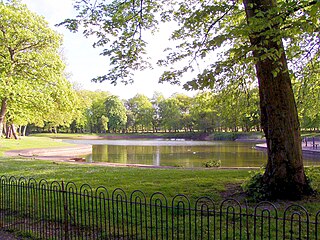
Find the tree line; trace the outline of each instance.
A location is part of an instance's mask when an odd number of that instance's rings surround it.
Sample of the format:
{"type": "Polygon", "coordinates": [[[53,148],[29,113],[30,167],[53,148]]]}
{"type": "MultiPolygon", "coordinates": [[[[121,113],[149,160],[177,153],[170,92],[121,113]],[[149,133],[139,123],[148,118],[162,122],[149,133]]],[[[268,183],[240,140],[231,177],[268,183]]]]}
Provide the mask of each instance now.
{"type": "Polygon", "coordinates": [[[252,96],[247,96],[245,92],[239,91],[237,95],[233,98],[228,94],[224,93],[202,92],[193,97],[178,93],[174,94],[170,97],[166,98],[159,92],[154,92],[152,99],[142,94],[138,94],[129,99],[123,100],[107,92],[98,91],[94,92],[83,90],[77,92],[79,99],[79,115],[67,126],[59,129],[62,131],[75,132],[108,133],[163,132],[174,132],[183,131],[187,132],[196,131],[204,132],[225,131],[245,131],[260,130],[259,121],[259,105],[257,89],[252,89],[249,94],[252,96]]]}
{"type": "MultiPolygon", "coordinates": [[[[108,92],[102,91],[74,90],[75,94],[72,111],[66,111],[69,117],[62,125],[58,120],[65,115],[56,114],[57,121],[46,121],[41,124],[33,123],[29,124],[29,131],[42,132],[96,133],[115,133],[160,132],[192,132],[192,131],[209,133],[214,132],[241,132],[261,131],[260,120],[259,95],[257,88],[246,90],[236,88],[223,91],[217,93],[212,91],[202,91],[192,97],[179,93],[174,94],[166,99],[161,92],[155,92],[151,98],[139,93],[130,99],[122,99],[108,92]]],[[[302,128],[308,130],[319,130],[320,122],[319,114],[311,114],[301,105],[299,112],[302,128]]],[[[312,107],[312,112],[320,110],[317,106],[312,107]]],[[[18,129],[24,129],[24,126],[18,129]]]]}

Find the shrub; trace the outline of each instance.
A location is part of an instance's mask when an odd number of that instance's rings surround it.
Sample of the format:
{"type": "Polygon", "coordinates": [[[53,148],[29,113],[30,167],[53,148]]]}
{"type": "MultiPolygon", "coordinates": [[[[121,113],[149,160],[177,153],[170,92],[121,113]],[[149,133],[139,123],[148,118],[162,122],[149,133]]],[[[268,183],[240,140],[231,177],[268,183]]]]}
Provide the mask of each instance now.
{"type": "Polygon", "coordinates": [[[209,161],[205,162],[204,161],[203,166],[207,168],[217,167],[221,167],[221,160],[211,160],[209,161]]]}
{"type": "Polygon", "coordinates": [[[249,198],[253,201],[259,201],[268,198],[267,193],[267,188],[266,184],[263,183],[262,179],[265,168],[263,167],[256,171],[249,171],[250,176],[249,177],[241,186],[243,190],[243,191],[247,193],[249,198]]]}

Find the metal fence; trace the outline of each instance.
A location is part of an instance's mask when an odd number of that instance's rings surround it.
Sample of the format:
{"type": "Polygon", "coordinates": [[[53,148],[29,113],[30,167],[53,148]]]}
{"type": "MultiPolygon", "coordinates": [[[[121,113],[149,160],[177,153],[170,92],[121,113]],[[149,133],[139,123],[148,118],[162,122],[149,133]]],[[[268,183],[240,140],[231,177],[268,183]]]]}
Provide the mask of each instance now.
{"type": "Polygon", "coordinates": [[[45,180],[28,179],[2,176],[0,180],[0,229],[16,231],[25,236],[29,236],[35,239],[144,239],[270,239],[318,239],[319,219],[319,212],[311,214],[303,207],[299,205],[293,205],[286,207],[277,207],[271,202],[262,202],[253,207],[233,199],[226,199],[218,203],[207,197],[203,197],[196,200],[190,199],[184,195],[178,195],[170,199],[159,192],[147,196],[141,191],[137,190],[128,195],[122,189],[118,188],[110,192],[104,187],[93,188],[85,184],[79,187],[71,182],[67,183],[54,181],[49,183],[45,180]]]}

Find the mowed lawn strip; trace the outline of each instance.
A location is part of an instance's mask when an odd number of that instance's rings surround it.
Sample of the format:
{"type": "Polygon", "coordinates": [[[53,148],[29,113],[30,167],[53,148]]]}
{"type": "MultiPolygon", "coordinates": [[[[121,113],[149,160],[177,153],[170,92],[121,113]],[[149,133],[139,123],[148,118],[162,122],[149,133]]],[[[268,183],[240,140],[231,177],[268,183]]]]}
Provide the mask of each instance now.
{"type": "Polygon", "coordinates": [[[156,192],[161,192],[169,198],[179,194],[184,194],[190,198],[194,199],[203,196],[211,197],[216,199],[220,199],[220,193],[226,190],[226,186],[230,184],[235,184],[240,185],[249,175],[248,170],[218,170],[206,169],[202,170],[178,169],[151,169],[128,167],[117,167],[95,166],[92,164],[71,164],[59,162],[29,159],[5,158],[0,158],[0,174],[8,177],[12,176],[16,177],[33,178],[37,180],[45,179],[50,182],[55,181],[73,182],[79,187],[83,184],[88,184],[94,188],[101,186],[106,187],[110,192],[117,188],[121,188],[128,194],[135,190],[140,190],[149,196],[156,192]]]}

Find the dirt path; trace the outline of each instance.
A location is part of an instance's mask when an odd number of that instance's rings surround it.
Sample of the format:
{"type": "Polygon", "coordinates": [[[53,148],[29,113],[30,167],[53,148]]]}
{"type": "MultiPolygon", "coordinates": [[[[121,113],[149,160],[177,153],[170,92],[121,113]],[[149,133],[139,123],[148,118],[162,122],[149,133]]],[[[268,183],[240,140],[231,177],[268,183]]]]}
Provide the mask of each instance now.
{"type": "Polygon", "coordinates": [[[19,150],[13,150],[5,152],[4,155],[10,157],[21,157],[38,159],[49,160],[63,160],[61,161],[80,159],[79,156],[82,155],[91,154],[92,152],[92,145],[77,145],[73,146],[64,147],[42,148],[38,148],[19,150]]]}

